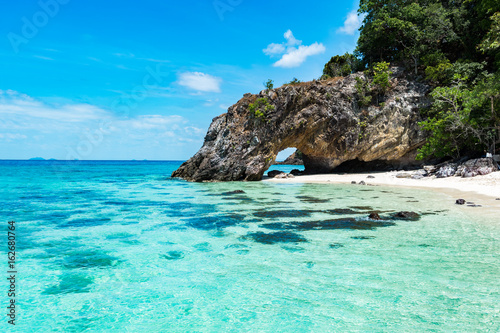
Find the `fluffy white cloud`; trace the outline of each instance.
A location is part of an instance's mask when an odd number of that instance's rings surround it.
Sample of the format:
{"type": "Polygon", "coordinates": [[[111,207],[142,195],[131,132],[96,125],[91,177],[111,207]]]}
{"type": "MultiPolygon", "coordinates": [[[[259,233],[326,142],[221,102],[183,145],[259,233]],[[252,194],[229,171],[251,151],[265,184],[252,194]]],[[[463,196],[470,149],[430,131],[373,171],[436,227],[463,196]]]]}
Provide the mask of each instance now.
{"type": "Polygon", "coordinates": [[[299,66],[306,61],[307,57],[311,56],[325,52],[325,47],[321,44],[315,43],[309,46],[305,46],[301,45],[296,49],[290,51],[282,56],[280,60],[273,64],[273,66],[278,67],[290,68],[299,66]]]}
{"type": "Polygon", "coordinates": [[[181,85],[193,90],[200,92],[220,92],[220,85],[223,79],[199,72],[186,72],[180,74],[178,82],[181,85]]]}
{"type": "Polygon", "coordinates": [[[291,30],[287,30],[284,35],[286,42],[280,44],[272,43],[268,45],[266,49],[262,50],[265,54],[271,57],[278,56],[282,57],[272,65],[275,67],[279,67],[288,68],[297,67],[304,63],[308,57],[322,53],[325,51],[324,44],[316,42],[308,46],[302,45],[302,41],[295,38],[291,30]]]}
{"type": "Polygon", "coordinates": [[[358,15],[356,10],[352,10],[348,15],[345,21],[344,22],[344,26],[339,28],[337,32],[343,33],[349,35],[354,35],[361,25],[362,25],[363,17],[358,15]]]}

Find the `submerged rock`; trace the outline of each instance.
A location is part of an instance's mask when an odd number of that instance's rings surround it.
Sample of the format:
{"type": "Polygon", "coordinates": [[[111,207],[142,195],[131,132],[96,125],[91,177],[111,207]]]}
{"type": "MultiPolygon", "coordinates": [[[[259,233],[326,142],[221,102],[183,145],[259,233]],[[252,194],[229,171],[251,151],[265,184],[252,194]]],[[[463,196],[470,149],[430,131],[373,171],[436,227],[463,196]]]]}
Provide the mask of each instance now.
{"type": "Polygon", "coordinates": [[[425,135],[417,123],[421,120],[419,110],[429,104],[428,92],[429,86],[409,80],[401,68],[390,68],[393,73],[391,80],[392,87],[383,99],[383,106],[377,105],[362,106],[359,102],[356,79],[371,80],[362,73],[352,74],[344,78],[309,82],[298,85],[287,85],[254,95],[247,94],[224,114],[214,118],[208,130],[202,148],[190,159],[173,172],[172,177],[181,177],[190,181],[207,181],[260,180],[267,169],[273,164],[278,153],[289,146],[301,150],[306,173],[330,172],[344,162],[353,161],[360,163],[381,161],[385,164],[399,167],[414,164],[417,149],[425,142],[425,135]],[[263,116],[251,111],[258,107],[263,116]]]}
{"type": "Polygon", "coordinates": [[[287,231],[281,231],[279,232],[268,233],[260,232],[256,232],[247,234],[246,238],[250,238],[257,242],[264,244],[286,243],[290,243],[307,242],[307,239],[295,233],[287,231]]]}
{"type": "Polygon", "coordinates": [[[378,213],[371,213],[369,216],[370,219],[375,220],[381,220],[381,218],[378,213]]]}
{"type": "Polygon", "coordinates": [[[160,255],[161,258],[169,260],[178,260],[184,258],[184,253],[180,251],[170,251],[166,254],[162,255],[160,255]]]}
{"type": "Polygon", "coordinates": [[[415,221],[419,220],[421,216],[418,213],[409,211],[403,211],[393,214],[393,219],[402,220],[406,220],[415,221]]]}
{"type": "Polygon", "coordinates": [[[233,190],[235,191],[224,192],[221,194],[225,196],[230,195],[239,194],[243,194],[246,192],[242,190],[233,190]]]}

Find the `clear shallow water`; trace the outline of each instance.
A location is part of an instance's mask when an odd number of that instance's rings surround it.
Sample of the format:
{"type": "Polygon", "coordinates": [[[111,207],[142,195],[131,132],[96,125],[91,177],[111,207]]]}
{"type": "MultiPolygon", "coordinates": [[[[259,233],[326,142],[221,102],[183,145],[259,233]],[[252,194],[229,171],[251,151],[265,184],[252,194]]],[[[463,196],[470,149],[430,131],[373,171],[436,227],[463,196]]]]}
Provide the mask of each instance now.
{"type": "MultiPolygon", "coordinates": [[[[476,221],[452,204],[451,199],[436,193],[397,188],[311,184],[237,183],[191,183],[168,178],[179,162],[16,162],[0,161],[1,198],[0,215],[5,224],[10,220],[17,220],[18,264],[18,322],[14,332],[247,332],[418,331],[450,331],[495,332],[500,330],[500,287],[498,281],[500,269],[500,228],[497,221],[476,221]],[[423,214],[419,221],[391,220],[391,214],[408,209],[423,214]],[[366,215],[376,209],[387,219],[378,224],[366,220],[366,215]],[[246,193],[226,193],[241,189],[246,193]]],[[[5,317],[0,327],[9,329],[5,317]]]]}

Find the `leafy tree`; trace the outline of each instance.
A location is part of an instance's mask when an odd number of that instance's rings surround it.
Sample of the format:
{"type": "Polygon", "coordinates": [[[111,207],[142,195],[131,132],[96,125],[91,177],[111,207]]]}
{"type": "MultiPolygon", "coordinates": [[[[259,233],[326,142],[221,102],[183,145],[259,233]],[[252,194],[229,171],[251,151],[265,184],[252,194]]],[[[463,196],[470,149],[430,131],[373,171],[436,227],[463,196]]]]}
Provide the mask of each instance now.
{"type": "MultiPolygon", "coordinates": [[[[374,68],[374,84],[380,92],[388,88],[388,78],[380,66],[382,62],[405,65],[415,74],[425,74],[425,78],[435,87],[431,95],[434,101],[426,118],[420,125],[431,133],[428,142],[420,151],[420,158],[432,156],[457,156],[465,151],[483,151],[495,138],[496,132],[492,130],[500,123],[497,111],[500,107],[500,0],[360,0],[359,14],[364,17],[355,54],[365,66],[374,68]]],[[[366,104],[371,97],[366,91],[361,80],[356,83],[360,104],[366,104]]]]}
{"type": "Polygon", "coordinates": [[[485,107],[485,96],[481,93],[481,89],[471,89],[467,87],[465,83],[468,78],[463,78],[456,74],[452,87],[437,87],[431,94],[434,100],[431,110],[431,116],[426,120],[420,123],[423,128],[431,133],[428,141],[419,151],[418,159],[430,156],[443,157],[448,156],[459,157],[461,152],[465,149],[476,151],[488,148],[488,142],[491,142],[492,136],[492,132],[488,125],[490,121],[484,112],[476,112],[485,107]]]}
{"type": "Polygon", "coordinates": [[[269,80],[265,82],[264,85],[266,89],[267,91],[268,89],[268,91],[273,89],[274,87],[274,81],[270,79],[267,79],[269,80]]]}
{"type": "Polygon", "coordinates": [[[358,59],[354,55],[349,53],[345,53],[345,54],[341,56],[337,55],[331,58],[329,62],[325,64],[323,71],[323,75],[320,79],[325,79],[335,77],[347,76],[347,75],[351,74],[360,69],[360,63],[358,59]]]}
{"type": "Polygon", "coordinates": [[[389,63],[385,62],[379,62],[374,65],[374,70],[373,68],[374,73],[373,84],[381,93],[385,94],[385,93],[388,89],[390,86],[389,78],[392,73],[388,70],[389,68],[389,63]]]}

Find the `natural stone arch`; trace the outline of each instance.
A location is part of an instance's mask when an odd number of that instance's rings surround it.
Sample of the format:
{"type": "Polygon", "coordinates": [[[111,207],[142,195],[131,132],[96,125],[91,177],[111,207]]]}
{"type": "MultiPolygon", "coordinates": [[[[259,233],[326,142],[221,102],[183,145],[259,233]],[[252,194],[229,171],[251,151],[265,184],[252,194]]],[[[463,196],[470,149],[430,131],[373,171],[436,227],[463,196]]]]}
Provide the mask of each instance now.
{"type": "Polygon", "coordinates": [[[274,162],[278,153],[289,147],[297,147],[304,155],[304,165],[307,173],[330,172],[341,163],[355,159],[367,162],[380,160],[390,164],[407,164],[414,161],[416,149],[424,142],[425,138],[418,125],[420,119],[419,108],[428,104],[427,93],[429,87],[406,80],[398,69],[392,69],[396,75],[392,79],[393,87],[383,99],[384,104],[359,107],[357,102],[356,77],[366,79],[362,73],[353,74],[345,78],[310,82],[297,85],[288,85],[268,91],[263,91],[257,95],[247,94],[237,103],[229,108],[227,113],[214,118],[207,132],[203,146],[191,159],[184,163],[171,175],[193,181],[209,181],[260,180],[265,172],[274,162]]]}

